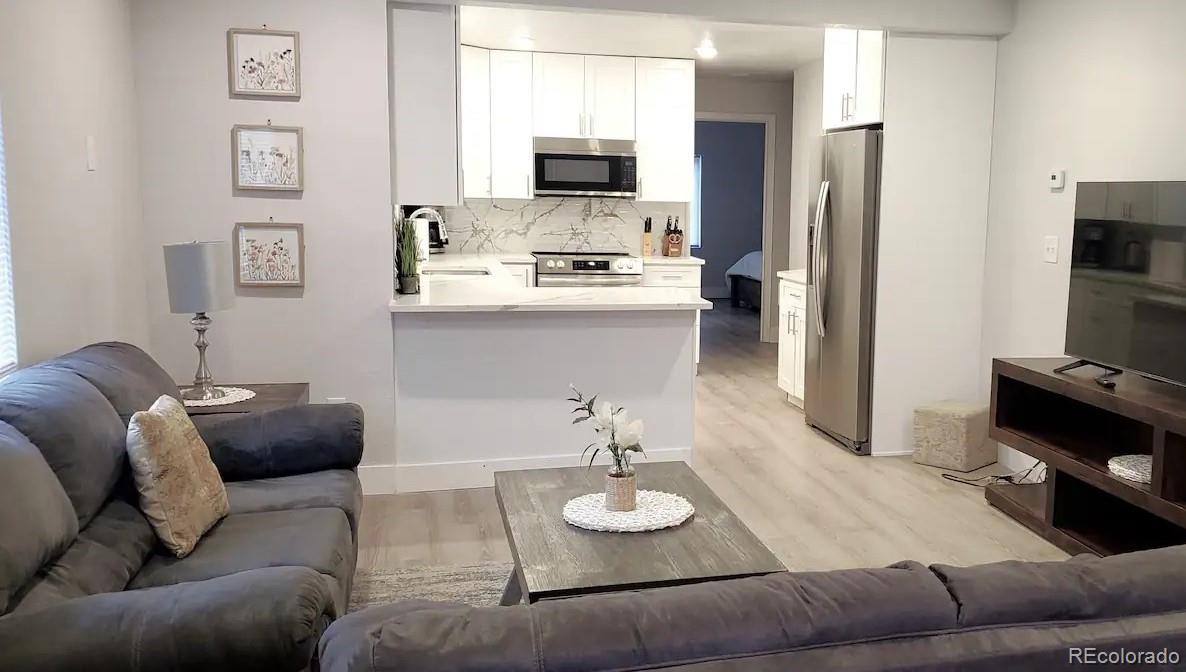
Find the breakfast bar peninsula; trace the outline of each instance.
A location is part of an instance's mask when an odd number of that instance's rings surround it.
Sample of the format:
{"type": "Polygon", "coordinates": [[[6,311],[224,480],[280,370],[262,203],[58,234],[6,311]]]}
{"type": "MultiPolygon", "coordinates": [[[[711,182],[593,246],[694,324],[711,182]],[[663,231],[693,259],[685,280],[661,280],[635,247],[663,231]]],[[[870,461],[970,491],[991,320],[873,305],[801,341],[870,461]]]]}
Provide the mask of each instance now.
{"type": "Polygon", "coordinates": [[[536,287],[519,284],[497,260],[490,260],[485,273],[471,276],[422,276],[421,294],[396,296],[390,303],[394,348],[396,464],[392,489],[398,492],[493,486],[495,471],[576,465],[589,439],[588,429],[572,425],[569,385],[628,409],[632,417],[645,420],[644,446],[647,461],[690,460],[693,441],[695,311],[711,309],[711,304],[688,290],[663,287],[536,287]]]}

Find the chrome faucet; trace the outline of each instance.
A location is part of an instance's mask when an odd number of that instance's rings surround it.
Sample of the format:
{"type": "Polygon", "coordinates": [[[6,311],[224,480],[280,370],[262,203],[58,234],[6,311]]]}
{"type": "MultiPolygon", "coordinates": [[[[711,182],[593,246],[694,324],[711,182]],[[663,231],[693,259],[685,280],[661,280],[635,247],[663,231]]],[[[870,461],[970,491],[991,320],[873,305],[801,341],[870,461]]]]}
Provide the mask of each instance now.
{"type": "Polygon", "coordinates": [[[435,220],[437,224],[439,237],[440,241],[442,245],[448,244],[448,235],[443,217],[436,209],[429,207],[421,207],[410,214],[407,219],[411,220],[416,218],[421,215],[425,215],[429,219],[435,220]]]}

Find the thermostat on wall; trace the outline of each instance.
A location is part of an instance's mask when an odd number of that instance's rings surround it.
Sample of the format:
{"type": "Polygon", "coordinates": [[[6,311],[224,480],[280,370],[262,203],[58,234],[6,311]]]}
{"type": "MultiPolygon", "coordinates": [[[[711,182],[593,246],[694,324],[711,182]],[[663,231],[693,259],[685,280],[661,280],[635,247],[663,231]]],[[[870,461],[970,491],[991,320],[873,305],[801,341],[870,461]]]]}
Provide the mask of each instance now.
{"type": "Polygon", "coordinates": [[[1066,175],[1064,170],[1051,170],[1048,174],[1048,178],[1049,188],[1052,190],[1062,190],[1065,186],[1065,179],[1066,175]]]}

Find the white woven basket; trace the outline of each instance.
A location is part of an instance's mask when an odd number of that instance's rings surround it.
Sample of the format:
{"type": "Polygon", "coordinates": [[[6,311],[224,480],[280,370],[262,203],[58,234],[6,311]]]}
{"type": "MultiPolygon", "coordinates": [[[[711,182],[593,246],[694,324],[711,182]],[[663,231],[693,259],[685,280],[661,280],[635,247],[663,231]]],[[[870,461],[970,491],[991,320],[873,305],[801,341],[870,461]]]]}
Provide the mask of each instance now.
{"type": "Polygon", "coordinates": [[[580,496],[568,501],[563,508],[563,519],[570,524],[587,530],[610,532],[642,532],[662,529],[680,525],[694,514],[694,506],[684,498],[674,494],[649,490],[638,490],[635,510],[616,512],[605,510],[605,493],[594,493],[580,496]]]}

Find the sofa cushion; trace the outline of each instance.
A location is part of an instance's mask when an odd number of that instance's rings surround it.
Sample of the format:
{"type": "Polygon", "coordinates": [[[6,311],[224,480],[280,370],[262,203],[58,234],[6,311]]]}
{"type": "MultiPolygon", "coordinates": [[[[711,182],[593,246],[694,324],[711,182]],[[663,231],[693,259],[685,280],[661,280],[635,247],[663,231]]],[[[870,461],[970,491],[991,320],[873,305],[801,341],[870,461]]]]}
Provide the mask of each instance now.
{"type": "Polygon", "coordinates": [[[356,473],[350,470],[336,469],[289,476],[225,483],[232,513],[245,513],[304,508],[338,508],[346,514],[353,532],[357,535],[358,520],[362,507],[362,489],[356,473]]]}
{"type": "Polygon", "coordinates": [[[135,346],[126,343],[109,342],[90,345],[45,363],[46,366],[73,371],[95,386],[108,400],[125,424],[136,411],[145,410],[162,395],[180,398],[178,387],[172,379],[150,356],[135,346]]]}
{"type": "Polygon", "coordinates": [[[943,581],[959,608],[958,620],[961,627],[1050,621],[1108,618],[1181,610],[1186,601],[1186,545],[1160,549],[1100,558],[1085,555],[1065,562],[1031,562],[1009,561],[970,567],[934,565],[930,568],[943,581]]]}
{"type": "MultiPolygon", "coordinates": [[[[293,566],[307,567],[334,578],[344,588],[354,570],[354,557],[351,533],[345,514],[337,508],[321,508],[237,514],[230,515],[208,532],[190,555],[183,559],[161,554],[153,555],[129,586],[133,589],[203,580],[263,567],[293,566]]],[[[344,600],[344,595],[334,596],[344,600]]]]}
{"type": "Polygon", "coordinates": [[[646,669],[721,657],[766,654],[815,645],[951,628],[955,626],[955,607],[943,586],[922,564],[904,563],[888,568],[773,575],[691,585],[542,602],[530,606],[490,608],[445,607],[401,613],[377,625],[353,620],[343,626],[367,641],[361,644],[340,638],[348,658],[359,659],[358,650],[369,650],[376,669],[392,672],[433,669],[498,669],[504,672],[547,670],[553,672],[611,669],[646,669]]]}
{"type": "Polygon", "coordinates": [[[10,425],[0,422],[0,615],[8,611],[14,594],[21,590],[44,564],[54,559],[68,547],[78,533],[78,521],[70,501],[58,480],[40,452],[27,438],[10,425]]]}
{"type": "Polygon", "coordinates": [[[181,402],[167,395],[163,395],[147,410],[134,413],[128,427],[127,449],[137,490],[140,494],[140,506],[163,544],[179,558],[190,554],[204,533],[230,512],[226,490],[208,451],[181,402]]]}
{"type": "Polygon", "coordinates": [[[80,527],[84,527],[103,504],[126,466],[125,445],[125,426],[104,396],[91,384],[76,374],[65,370],[36,366],[16,372],[0,382],[0,420],[9,423],[23,434],[38,448],[57,477],[73,505],[80,527]]]}
{"type": "Polygon", "coordinates": [[[156,540],[153,530],[144,516],[134,503],[117,498],[109,501],[64,553],[37,576],[12,610],[14,614],[28,613],[79,597],[123,590],[151,553],[156,540]]]}

